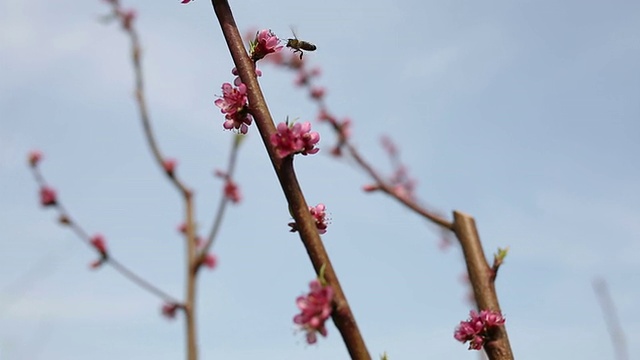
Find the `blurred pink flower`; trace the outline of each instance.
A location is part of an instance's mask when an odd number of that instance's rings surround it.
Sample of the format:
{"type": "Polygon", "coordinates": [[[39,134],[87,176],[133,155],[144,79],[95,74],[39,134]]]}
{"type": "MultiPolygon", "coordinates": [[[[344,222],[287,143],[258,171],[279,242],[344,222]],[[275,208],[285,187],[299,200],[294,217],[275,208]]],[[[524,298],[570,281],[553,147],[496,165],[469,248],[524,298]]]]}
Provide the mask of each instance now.
{"type": "Polygon", "coordinates": [[[41,160],[43,155],[39,150],[33,150],[29,153],[28,157],[30,165],[33,167],[37,166],[41,160]]]}
{"type": "Polygon", "coordinates": [[[176,318],[175,317],[177,311],[180,307],[180,305],[175,303],[165,303],[162,307],[162,314],[166,317],[170,319],[176,318]]]}
{"type": "Polygon", "coordinates": [[[241,196],[239,188],[237,184],[228,178],[225,183],[224,189],[224,193],[227,198],[232,202],[235,203],[239,203],[241,199],[241,196]]]}
{"type": "Polygon", "coordinates": [[[40,201],[43,206],[51,206],[56,205],[57,201],[56,196],[56,192],[54,189],[47,186],[42,186],[40,190],[40,201]]]}
{"type": "Polygon", "coordinates": [[[166,172],[169,176],[173,176],[175,168],[176,168],[177,164],[177,160],[172,158],[168,158],[170,159],[165,159],[162,164],[163,167],[166,172]]]}
{"type": "Polygon", "coordinates": [[[101,234],[96,234],[91,238],[90,242],[94,247],[97,251],[98,251],[103,255],[107,254],[106,242],[104,238],[101,234]]]}
{"type": "Polygon", "coordinates": [[[209,253],[205,255],[205,256],[203,264],[210,269],[214,269],[216,266],[218,261],[217,258],[218,257],[211,253],[209,253]]]}

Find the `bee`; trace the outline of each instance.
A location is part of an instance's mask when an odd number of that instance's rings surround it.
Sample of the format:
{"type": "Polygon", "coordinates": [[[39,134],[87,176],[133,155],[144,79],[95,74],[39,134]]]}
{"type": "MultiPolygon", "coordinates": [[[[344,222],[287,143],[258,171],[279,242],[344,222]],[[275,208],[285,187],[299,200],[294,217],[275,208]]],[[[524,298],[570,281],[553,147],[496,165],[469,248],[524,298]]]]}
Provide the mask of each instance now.
{"type": "Polygon", "coordinates": [[[310,51],[314,51],[318,48],[313,44],[306,41],[300,40],[297,37],[295,33],[292,28],[292,32],[294,37],[293,39],[288,39],[286,46],[294,50],[294,54],[296,53],[300,53],[300,59],[301,61],[303,56],[303,52],[302,50],[310,51]]]}

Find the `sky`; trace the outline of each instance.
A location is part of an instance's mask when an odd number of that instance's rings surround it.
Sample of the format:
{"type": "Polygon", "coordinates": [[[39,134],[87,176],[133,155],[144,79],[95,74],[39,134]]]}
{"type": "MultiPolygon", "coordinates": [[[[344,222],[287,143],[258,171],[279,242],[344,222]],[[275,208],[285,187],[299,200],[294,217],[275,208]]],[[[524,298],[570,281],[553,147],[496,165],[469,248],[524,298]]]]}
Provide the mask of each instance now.
{"type": "MultiPolygon", "coordinates": [[[[293,26],[299,38],[316,43],[318,50],[305,55],[308,64],[322,69],[318,84],[327,88],[327,103],[334,115],[353,119],[353,142],[379,171],[391,171],[379,141],[381,135],[392,137],[418,186],[416,193],[424,203],[449,215],[455,209],[474,216],[488,257],[499,247],[511,247],[496,284],[514,354],[521,360],[548,358],[613,359],[614,353],[592,284],[597,277],[606,280],[625,334],[631,360],[640,357],[640,314],[636,310],[640,299],[640,165],[640,3],[632,1],[394,1],[284,1],[276,3],[230,1],[240,29],[268,28],[287,39],[293,26]]],[[[35,147],[45,153],[42,170],[68,210],[91,233],[104,233],[111,251],[127,265],[177,298],[184,294],[183,245],[175,227],[183,220],[180,199],[154,163],[144,140],[134,101],[128,39],[116,24],[105,25],[98,20],[109,10],[102,1],[0,1],[0,286],[0,359],[184,359],[183,324],[160,316],[161,301],[124,280],[112,268],[88,269],[96,254],[55,221],[55,213],[40,207],[36,187],[26,163],[26,154],[35,147]]],[[[478,357],[452,338],[454,327],[469,314],[462,259],[457,247],[439,250],[440,232],[385,195],[361,191],[370,180],[350,161],[329,156],[334,140],[329,129],[313,121],[321,136],[320,153],[294,160],[302,188],[310,204],[325,203],[332,222],[323,239],[372,356],[387,352],[391,359],[441,358],[474,360],[478,357]]],[[[220,265],[198,278],[198,325],[201,359],[344,359],[349,358],[336,328],[330,323],[328,336],[311,347],[293,324],[296,297],[304,293],[314,274],[298,236],[288,232],[288,209],[255,127],[251,127],[240,152],[236,176],[244,201],[230,208],[214,249],[220,265]]],[[[212,172],[225,166],[234,134],[222,128],[223,117],[213,103],[222,83],[232,81],[232,63],[209,1],[199,0],[183,6],[178,0],[150,1],[123,1],[137,10],[151,118],[163,153],[179,160],[178,173],[196,192],[197,220],[204,234],[211,224],[222,185],[212,172]]],[[[316,108],[303,91],[293,86],[294,74],[263,64],[260,81],[274,119],[315,120],[316,108]]]]}

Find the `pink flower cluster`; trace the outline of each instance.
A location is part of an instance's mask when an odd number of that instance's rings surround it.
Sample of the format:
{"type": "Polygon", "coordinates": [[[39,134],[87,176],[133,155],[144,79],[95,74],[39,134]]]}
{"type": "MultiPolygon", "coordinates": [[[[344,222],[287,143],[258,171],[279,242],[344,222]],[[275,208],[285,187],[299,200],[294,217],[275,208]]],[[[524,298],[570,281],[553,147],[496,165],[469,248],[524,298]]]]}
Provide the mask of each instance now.
{"type": "Polygon", "coordinates": [[[328,336],[325,323],[331,314],[332,308],[333,289],[327,285],[322,285],[319,280],[315,279],[309,283],[310,291],[306,296],[299,296],[296,300],[297,307],[301,310],[301,313],[296,315],[293,320],[295,324],[300,325],[303,330],[306,331],[306,339],[308,344],[314,344],[317,340],[317,333],[319,333],[324,337],[328,336]]]}
{"type": "Polygon", "coordinates": [[[265,57],[266,55],[280,51],[283,47],[280,43],[280,39],[268,29],[264,29],[257,32],[255,38],[251,43],[251,59],[255,62],[265,57]]]}
{"type": "Polygon", "coordinates": [[[252,124],[252,118],[249,113],[248,106],[248,102],[246,85],[242,83],[235,87],[228,83],[224,83],[222,86],[223,96],[215,101],[215,105],[221,109],[221,112],[225,114],[225,122],[223,123],[223,127],[228,130],[235,129],[241,133],[246,134],[248,130],[248,126],[252,124]]]}
{"type": "Polygon", "coordinates": [[[469,349],[479,350],[483,348],[484,343],[490,339],[490,334],[493,329],[504,324],[505,323],[505,319],[500,312],[489,310],[483,310],[478,313],[473,310],[470,313],[470,318],[466,321],[462,321],[456,329],[454,333],[455,339],[463,343],[470,342],[469,349]]]}
{"type": "Polygon", "coordinates": [[[314,154],[320,150],[314,146],[319,142],[320,137],[317,132],[311,132],[311,126],[310,122],[298,123],[290,124],[283,122],[277,125],[277,133],[271,135],[270,141],[275,148],[278,157],[283,158],[289,155],[299,153],[303,155],[314,154]]]}

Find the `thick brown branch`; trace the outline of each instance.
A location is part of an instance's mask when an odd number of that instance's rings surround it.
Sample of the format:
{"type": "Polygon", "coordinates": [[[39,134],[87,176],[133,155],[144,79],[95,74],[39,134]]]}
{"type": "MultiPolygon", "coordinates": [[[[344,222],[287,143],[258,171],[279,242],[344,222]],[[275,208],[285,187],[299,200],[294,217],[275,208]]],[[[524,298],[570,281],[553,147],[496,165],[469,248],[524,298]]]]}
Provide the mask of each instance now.
{"type": "Polygon", "coordinates": [[[235,23],[230,7],[226,0],[212,0],[212,4],[241,80],[247,87],[251,113],[254,117],[262,139],[289,205],[293,217],[298,227],[299,234],[317,274],[323,266],[326,281],[335,291],[334,299],[335,309],[332,314],[332,319],[339,330],[352,359],[370,360],[370,356],[340,284],[324,247],[297,180],[293,167],[292,157],[288,157],[282,160],[278,158],[273,147],[270,143],[270,137],[276,130],[255,75],[255,65],[247,54],[240,34],[235,23]]]}
{"type": "MultiPolygon", "coordinates": [[[[486,260],[475,223],[473,217],[458,211],[454,211],[454,231],[462,248],[469,278],[474,294],[475,301],[479,310],[491,310],[501,312],[493,280],[493,272],[486,260]]],[[[490,360],[512,360],[513,356],[505,326],[499,326],[493,334],[493,339],[485,344],[484,348],[490,360]]]]}

